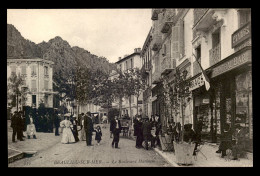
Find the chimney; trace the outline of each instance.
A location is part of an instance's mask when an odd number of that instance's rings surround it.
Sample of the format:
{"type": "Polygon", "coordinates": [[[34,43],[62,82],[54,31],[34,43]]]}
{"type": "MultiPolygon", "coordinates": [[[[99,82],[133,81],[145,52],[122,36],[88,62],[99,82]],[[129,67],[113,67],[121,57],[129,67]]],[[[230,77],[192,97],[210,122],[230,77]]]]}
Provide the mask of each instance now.
{"type": "Polygon", "coordinates": [[[119,56],[118,61],[121,60],[121,56],[120,58],[119,56]]]}
{"type": "Polygon", "coordinates": [[[134,51],[136,53],[140,53],[141,52],[141,48],[135,48],[134,51]]]}

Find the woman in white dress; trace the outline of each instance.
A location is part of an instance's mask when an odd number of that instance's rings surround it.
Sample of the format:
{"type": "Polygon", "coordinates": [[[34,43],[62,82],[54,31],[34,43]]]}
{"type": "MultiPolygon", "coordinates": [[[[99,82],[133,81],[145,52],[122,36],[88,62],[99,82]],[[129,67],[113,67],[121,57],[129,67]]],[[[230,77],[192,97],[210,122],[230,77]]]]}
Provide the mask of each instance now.
{"type": "Polygon", "coordinates": [[[66,119],[60,122],[60,127],[64,128],[63,129],[62,137],[61,142],[62,143],[64,144],[73,143],[75,142],[75,138],[74,137],[71,129],[72,125],[71,120],[70,122],[69,117],[66,117],[66,119]]]}
{"type": "Polygon", "coordinates": [[[33,119],[31,114],[29,114],[29,119],[30,121],[28,125],[27,126],[27,132],[26,130],[27,134],[27,138],[30,139],[32,136],[35,140],[36,138],[36,132],[35,125],[33,123],[33,119]]]}

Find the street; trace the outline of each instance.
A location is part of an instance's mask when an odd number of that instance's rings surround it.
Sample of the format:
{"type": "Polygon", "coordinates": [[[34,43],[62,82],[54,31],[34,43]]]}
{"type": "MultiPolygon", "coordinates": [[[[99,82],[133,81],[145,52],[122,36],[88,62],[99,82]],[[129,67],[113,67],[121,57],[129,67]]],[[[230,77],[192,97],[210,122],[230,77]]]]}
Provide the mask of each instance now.
{"type": "MultiPolygon", "coordinates": [[[[153,150],[149,150],[139,149],[135,148],[135,141],[127,138],[123,138],[121,133],[119,144],[120,149],[116,149],[111,147],[112,139],[110,136],[108,124],[107,123],[107,127],[102,129],[103,136],[99,146],[97,144],[95,140],[95,133],[93,133],[92,140],[93,146],[86,146],[86,141],[79,141],[78,143],[68,144],[62,144],[58,142],[44,150],[42,150],[35,155],[36,156],[21,159],[9,164],[9,167],[171,167],[172,165],[168,163],[159,155],[153,150]]],[[[55,137],[53,133],[49,133],[52,134],[52,138],[57,138],[61,139],[61,136],[55,137]]],[[[24,144],[27,141],[23,141],[24,144]]]]}

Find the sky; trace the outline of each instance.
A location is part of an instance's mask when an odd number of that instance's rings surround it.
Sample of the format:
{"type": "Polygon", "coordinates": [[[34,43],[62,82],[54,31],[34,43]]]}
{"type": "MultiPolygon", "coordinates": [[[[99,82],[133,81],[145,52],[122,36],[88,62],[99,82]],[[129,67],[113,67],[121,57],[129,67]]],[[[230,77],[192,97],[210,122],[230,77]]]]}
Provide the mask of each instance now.
{"type": "Polygon", "coordinates": [[[7,23],[14,25],[24,38],[29,40],[37,44],[43,41],[47,42],[54,37],[59,36],[70,44],[70,46],[77,46],[83,48],[96,55],[105,57],[112,63],[118,61],[118,57],[122,57],[127,54],[132,54],[135,48],[142,48],[149,31],[152,25],[151,14],[151,9],[7,9],[7,23]]]}

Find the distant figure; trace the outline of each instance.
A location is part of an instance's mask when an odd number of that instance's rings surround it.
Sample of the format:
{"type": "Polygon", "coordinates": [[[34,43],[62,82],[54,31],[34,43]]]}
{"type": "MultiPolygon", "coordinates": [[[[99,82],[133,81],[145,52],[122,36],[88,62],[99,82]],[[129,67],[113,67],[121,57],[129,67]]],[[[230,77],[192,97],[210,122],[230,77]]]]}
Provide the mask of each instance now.
{"type": "Polygon", "coordinates": [[[84,113],[81,113],[81,118],[80,125],[81,129],[80,134],[81,134],[80,137],[81,142],[82,141],[86,141],[86,133],[84,125],[84,117],[85,119],[84,113]]]}
{"type": "Polygon", "coordinates": [[[92,146],[91,141],[92,143],[92,132],[94,131],[93,124],[91,117],[91,113],[89,112],[88,111],[84,119],[84,126],[86,134],[86,142],[87,146],[92,146]]]}
{"type": "Polygon", "coordinates": [[[63,128],[63,132],[61,142],[62,143],[64,144],[73,143],[75,142],[75,138],[74,137],[71,129],[72,125],[71,121],[68,119],[71,117],[67,116],[66,115],[66,119],[60,122],[60,126],[63,128]]]}
{"type": "Polygon", "coordinates": [[[135,123],[135,130],[137,138],[136,139],[136,148],[142,148],[143,136],[142,126],[143,124],[141,121],[141,117],[137,117],[137,121],[135,123]]]}
{"type": "Polygon", "coordinates": [[[98,126],[97,125],[96,130],[94,130],[96,133],[95,140],[97,141],[97,145],[99,145],[101,140],[102,132],[100,126],[98,126]]]}
{"type": "Polygon", "coordinates": [[[102,118],[102,123],[104,123],[108,124],[108,116],[107,118],[106,113],[104,113],[104,116],[102,118]]]}
{"type": "Polygon", "coordinates": [[[59,136],[59,132],[60,122],[60,115],[59,117],[58,112],[55,112],[54,119],[55,132],[55,136],[59,136]]]}
{"type": "Polygon", "coordinates": [[[160,142],[159,135],[161,133],[162,125],[161,124],[159,115],[156,114],[155,117],[155,123],[154,121],[155,126],[156,130],[155,128],[156,141],[156,145],[160,146],[160,142]]]}
{"type": "Polygon", "coordinates": [[[150,142],[153,143],[152,139],[152,135],[151,133],[152,127],[150,121],[149,123],[149,118],[145,118],[141,128],[142,128],[142,131],[143,139],[145,142],[145,149],[148,150],[148,141],[152,141],[150,142]]]}
{"type": "Polygon", "coordinates": [[[35,126],[33,122],[33,119],[31,114],[29,114],[29,119],[30,121],[28,125],[27,123],[27,138],[30,139],[31,135],[35,140],[36,138],[36,131],[35,126]]]}
{"type": "Polygon", "coordinates": [[[20,139],[18,135],[18,130],[19,126],[18,128],[19,122],[18,112],[16,111],[15,110],[14,114],[11,119],[11,126],[13,129],[12,138],[12,142],[15,142],[15,137],[17,134],[17,140],[21,140],[20,139]]]}
{"type": "Polygon", "coordinates": [[[193,142],[195,139],[195,133],[192,128],[192,124],[185,124],[184,126],[183,141],[189,143],[193,142]]]}
{"type": "Polygon", "coordinates": [[[119,121],[117,116],[115,116],[115,119],[111,121],[110,128],[110,129],[113,134],[113,138],[112,145],[113,148],[115,143],[115,148],[119,149],[118,145],[119,141],[119,135],[121,131],[121,126],[120,119],[119,121]]]}
{"type": "Polygon", "coordinates": [[[79,141],[77,128],[78,124],[78,121],[76,119],[76,115],[73,116],[71,121],[73,126],[72,131],[76,142],[78,142],[79,141]]]}
{"type": "Polygon", "coordinates": [[[21,141],[25,141],[23,140],[24,134],[23,136],[24,122],[23,116],[22,113],[23,115],[22,111],[19,111],[18,114],[18,127],[17,131],[18,129],[17,133],[18,139],[21,141]]]}

